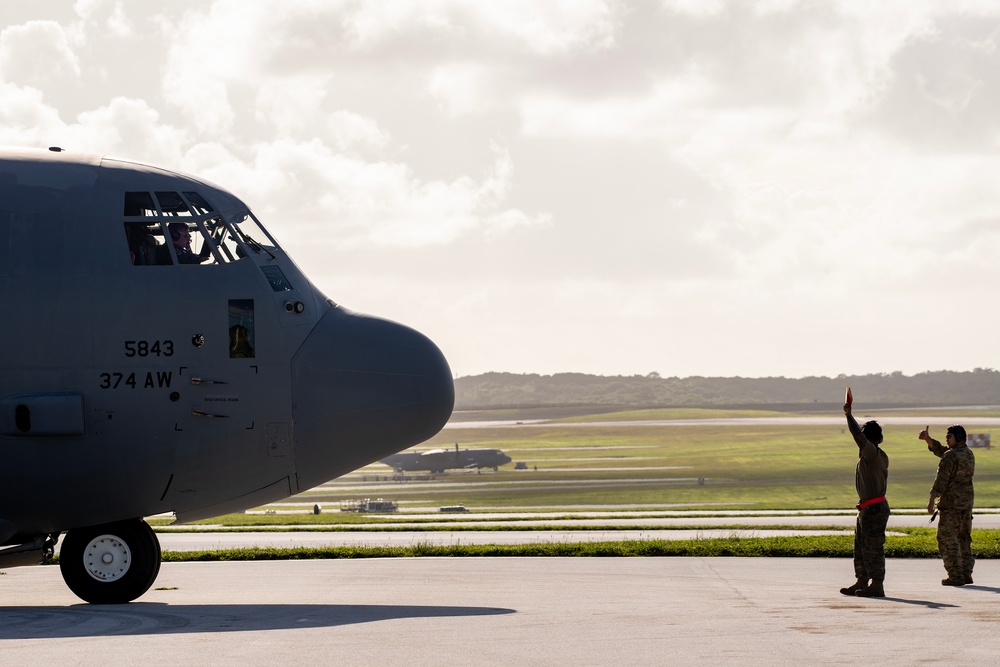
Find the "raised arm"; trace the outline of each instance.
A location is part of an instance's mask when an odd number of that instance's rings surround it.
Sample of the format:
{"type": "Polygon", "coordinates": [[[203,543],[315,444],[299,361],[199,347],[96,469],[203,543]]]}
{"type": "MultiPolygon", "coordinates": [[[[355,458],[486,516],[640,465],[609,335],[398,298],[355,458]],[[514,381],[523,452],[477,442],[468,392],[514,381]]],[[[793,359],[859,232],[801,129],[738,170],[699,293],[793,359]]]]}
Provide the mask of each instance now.
{"type": "Polygon", "coordinates": [[[941,443],[929,435],[929,425],[922,430],[918,436],[918,438],[926,442],[929,451],[940,458],[948,450],[941,443]]]}
{"type": "Polygon", "coordinates": [[[852,415],[852,403],[845,403],[844,410],[846,416],[848,427],[852,435],[862,454],[875,451],[875,447],[865,436],[860,426],[852,415]]]}

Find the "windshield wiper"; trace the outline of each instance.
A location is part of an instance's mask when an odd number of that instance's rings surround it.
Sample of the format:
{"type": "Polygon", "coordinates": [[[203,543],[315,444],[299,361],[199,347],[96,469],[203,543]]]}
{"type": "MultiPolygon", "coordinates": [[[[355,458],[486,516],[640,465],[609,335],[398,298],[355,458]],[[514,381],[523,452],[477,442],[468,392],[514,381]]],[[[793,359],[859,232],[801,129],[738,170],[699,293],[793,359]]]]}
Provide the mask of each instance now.
{"type": "Polygon", "coordinates": [[[276,258],[274,254],[270,252],[267,248],[263,246],[247,234],[238,228],[237,228],[244,242],[259,255],[261,251],[267,252],[272,260],[276,258]]]}

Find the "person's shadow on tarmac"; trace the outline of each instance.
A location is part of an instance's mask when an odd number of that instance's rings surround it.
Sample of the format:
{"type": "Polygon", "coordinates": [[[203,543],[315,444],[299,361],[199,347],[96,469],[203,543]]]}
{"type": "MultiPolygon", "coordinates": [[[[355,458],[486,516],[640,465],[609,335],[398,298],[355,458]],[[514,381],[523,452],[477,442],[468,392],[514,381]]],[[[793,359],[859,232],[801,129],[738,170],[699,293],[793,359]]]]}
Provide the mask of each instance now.
{"type": "Polygon", "coordinates": [[[960,587],[964,590],[974,590],[979,591],[990,592],[1000,594],[1000,588],[980,585],[973,584],[969,584],[962,587],[960,587]]]}
{"type": "MultiPolygon", "coordinates": [[[[915,600],[886,596],[880,600],[923,606],[933,609],[948,608],[956,608],[960,606],[955,604],[937,602],[926,600],[915,600]]],[[[972,584],[960,587],[962,590],[973,591],[979,591],[1000,594],[1000,588],[972,584]]]]}
{"type": "Polygon", "coordinates": [[[953,608],[957,608],[959,605],[937,602],[926,600],[915,600],[887,596],[877,599],[884,601],[923,606],[932,609],[953,608]]]}

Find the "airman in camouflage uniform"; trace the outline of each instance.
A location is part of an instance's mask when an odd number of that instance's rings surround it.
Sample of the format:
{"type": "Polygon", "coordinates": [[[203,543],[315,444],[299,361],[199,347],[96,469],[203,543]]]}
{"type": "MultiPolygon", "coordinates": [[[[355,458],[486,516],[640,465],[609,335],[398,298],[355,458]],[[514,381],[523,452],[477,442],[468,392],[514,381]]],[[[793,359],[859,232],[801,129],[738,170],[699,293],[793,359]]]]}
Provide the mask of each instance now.
{"type": "Polygon", "coordinates": [[[858,449],[859,458],[856,467],[856,490],[859,498],[854,545],[854,566],[857,582],[839,590],[843,595],[863,597],[884,597],[885,559],[884,553],[885,531],[890,513],[890,509],[885,496],[887,488],[888,466],[889,462],[887,454],[877,446],[883,441],[881,428],[876,421],[868,421],[861,427],[853,417],[850,402],[843,405],[847,423],[858,449]]]}
{"type": "Polygon", "coordinates": [[[937,533],[938,546],[948,577],[942,580],[942,586],[961,586],[973,583],[972,574],[974,563],[971,547],[972,512],[974,500],[973,477],[975,469],[975,456],[967,446],[965,429],[959,425],[948,427],[946,440],[947,448],[929,435],[929,427],[921,432],[918,437],[927,443],[929,451],[940,458],[936,477],[929,496],[928,513],[934,512],[935,498],[940,516],[937,533]]]}

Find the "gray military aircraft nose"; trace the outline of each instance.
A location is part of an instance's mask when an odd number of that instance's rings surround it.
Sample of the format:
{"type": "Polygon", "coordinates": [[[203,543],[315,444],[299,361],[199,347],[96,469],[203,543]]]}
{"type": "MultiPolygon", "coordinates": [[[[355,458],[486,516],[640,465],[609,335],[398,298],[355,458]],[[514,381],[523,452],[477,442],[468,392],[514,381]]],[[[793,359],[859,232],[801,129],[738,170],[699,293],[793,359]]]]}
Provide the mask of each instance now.
{"type": "Polygon", "coordinates": [[[454,385],[448,363],[436,345],[417,331],[393,322],[352,312],[341,307],[334,307],[321,319],[291,361],[294,432],[293,448],[299,489],[304,490],[425,440],[438,432],[450,417],[454,402],[454,385]]]}
{"type": "Polygon", "coordinates": [[[63,533],[59,568],[70,590],[91,603],[128,603],[147,591],[159,573],[160,549],[157,537],[143,517],[170,512],[182,523],[276,502],[432,437],[446,423],[454,403],[454,387],[448,365],[438,348],[421,334],[393,322],[354,313],[331,302],[306,277],[249,208],[231,192],[198,178],[135,162],[53,149],[0,149],[0,355],[0,568],[50,560],[63,533]]]}

